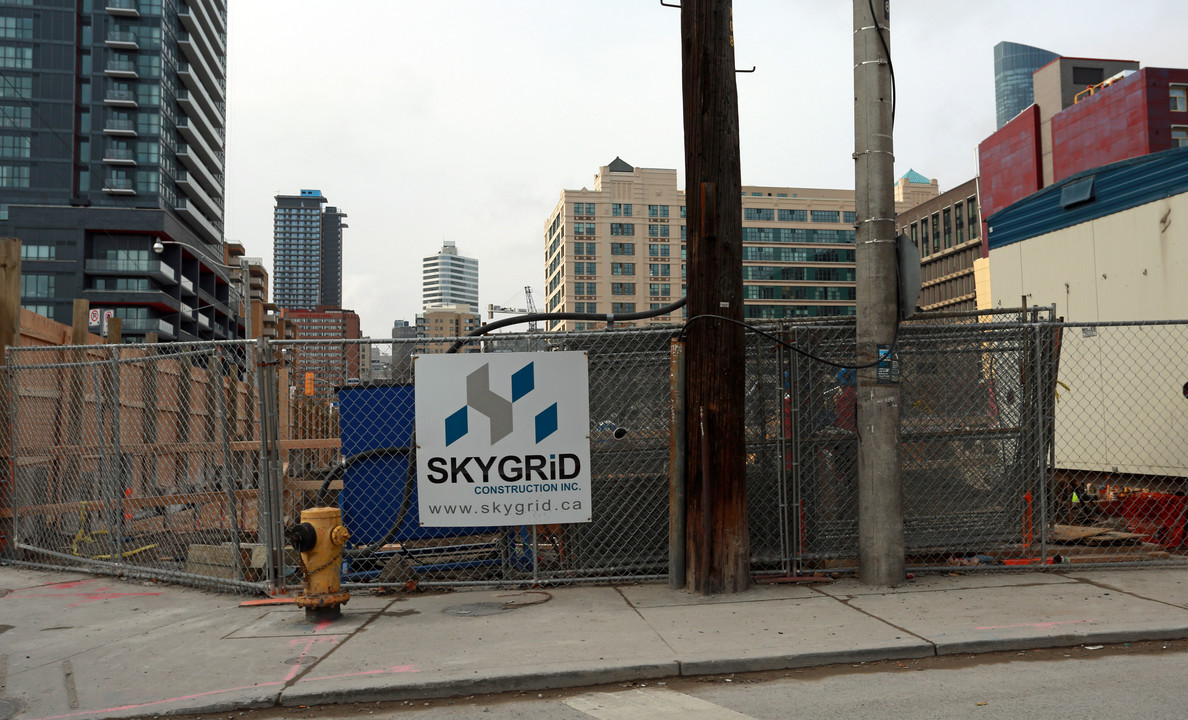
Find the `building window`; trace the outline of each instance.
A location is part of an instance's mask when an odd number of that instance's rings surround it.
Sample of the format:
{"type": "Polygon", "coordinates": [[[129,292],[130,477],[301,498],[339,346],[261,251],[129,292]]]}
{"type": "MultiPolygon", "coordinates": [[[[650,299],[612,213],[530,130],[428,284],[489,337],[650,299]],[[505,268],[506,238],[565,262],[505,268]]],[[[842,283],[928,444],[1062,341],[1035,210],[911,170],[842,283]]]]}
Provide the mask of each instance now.
{"type": "Polygon", "coordinates": [[[635,254],[634,247],[635,247],[634,243],[611,243],[611,251],[612,255],[625,255],[632,256],[635,254]]]}
{"type": "Polygon", "coordinates": [[[940,213],[933,213],[931,217],[932,239],[933,252],[940,252],[940,247],[941,230],[940,225],[940,213]]]}
{"type": "Polygon", "coordinates": [[[687,225],[680,225],[680,239],[685,240],[687,239],[687,225]]]}
{"type": "Polygon", "coordinates": [[[1072,81],[1074,85],[1085,87],[1099,84],[1103,82],[1104,72],[1103,68],[1079,67],[1074,66],[1072,69],[1072,81]]]}
{"type": "Polygon", "coordinates": [[[21,256],[22,260],[53,260],[56,256],[56,249],[54,245],[30,245],[22,244],[21,249],[21,256]]]}
{"type": "Polygon", "coordinates": [[[634,236],[634,224],[628,223],[611,223],[611,236],[634,236]]]}
{"type": "Polygon", "coordinates": [[[811,222],[836,223],[840,222],[840,211],[825,211],[813,210],[810,212],[811,222]]]}
{"type": "Polygon", "coordinates": [[[7,39],[27,40],[32,39],[33,33],[33,22],[32,18],[0,17],[0,38],[7,39]]]}
{"type": "Polygon", "coordinates": [[[947,250],[953,246],[952,221],[952,213],[950,208],[944,208],[943,213],[943,226],[944,246],[947,250]]]}
{"type": "Polygon", "coordinates": [[[782,222],[807,222],[808,214],[806,210],[800,209],[796,210],[790,209],[780,209],[778,212],[778,220],[782,222]]]}
{"type": "Polygon", "coordinates": [[[596,243],[588,243],[578,242],[574,244],[574,253],[577,255],[596,255],[596,243]]]}
{"type": "Polygon", "coordinates": [[[27,167],[22,167],[7,165],[0,165],[0,187],[19,188],[28,188],[30,185],[30,169],[27,167]]]}
{"type": "Polygon", "coordinates": [[[669,237],[669,225],[659,225],[651,224],[649,227],[649,237],[669,237]]]}
{"type": "Polygon", "coordinates": [[[671,293],[671,284],[667,283],[649,283],[649,295],[652,297],[668,297],[671,293]]]}
{"type": "Polygon", "coordinates": [[[680,206],[680,210],[679,215],[682,219],[686,218],[686,206],[680,206]]]}
{"type": "Polygon", "coordinates": [[[768,208],[744,208],[744,220],[749,221],[772,221],[776,218],[774,209],[768,208]]]}
{"type": "Polygon", "coordinates": [[[630,276],[635,274],[635,263],[628,263],[616,262],[612,264],[612,275],[626,275],[630,276]]]}
{"type": "Polygon", "coordinates": [[[656,218],[656,217],[665,218],[669,217],[669,205],[649,205],[649,217],[656,218]]]}
{"type": "Polygon", "coordinates": [[[617,282],[612,284],[612,295],[635,295],[635,283],[629,283],[617,282]]]}
{"type": "Polygon", "coordinates": [[[967,223],[970,241],[979,237],[979,227],[977,201],[976,196],[970,196],[966,201],[967,223]]]}
{"type": "Polygon", "coordinates": [[[612,303],[612,314],[618,314],[635,313],[635,303],[617,302],[612,303]]]}
{"type": "Polygon", "coordinates": [[[21,275],[21,293],[22,297],[29,297],[52,298],[55,296],[55,276],[50,274],[36,274],[30,273],[21,275]]]}
{"type": "Polygon", "coordinates": [[[625,217],[631,217],[633,214],[633,208],[632,204],[612,203],[612,215],[616,217],[624,216],[625,217]]]}
{"type": "Polygon", "coordinates": [[[670,251],[669,246],[665,244],[649,244],[649,256],[654,257],[669,257],[670,251]]]}
{"type": "Polygon", "coordinates": [[[1173,126],[1171,130],[1171,139],[1173,147],[1188,147],[1188,126],[1173,126]]]}
{"type": "Polygon", "coordinates": [[[666,277],[670,275],[670,264],[649,264],[649,276],[654,277],[666,277]]]}
{"type": "Polygon", "coordinates": [[[25,47],[0,46],[0,67],[18,69],[31,69],[33,65],[33,48],[25,47]]]}
{"type": "Polygon", "coordinates": [[[856,212],[852,211],[842,211],[842,218],[843,222],[850,224],[856,224],[856,212]]]}
{"type": "Polygon", "coordinates": [[[30,156],[30,138],[26,136],[6,136],[0,136],[0,158],[9,158],[28,159],[30,156]]]}
{"type": "Polygon", "coordinates": [[[1188,86],[1184,85],[1173,85],[1169,87],[1170,105],[1171,112],[1183,112],[1188,111],[1188,86]]]}
{"type": "Polygon", "coordinates": [[[955,236],[956,244],[960,245],[965,241],[964,228],[964,212],[963,203],[959,201],[954,204],[953,208],[955,231],[955,236]]]}
{"type": "Polygon", "coordinates": [[[0,79],[0,98],[12,98],[27,99],[31,94],[31,77],[25,76],[21,77],[5,76],[0,79]]]}
{"type": "Polygon", "coordinates": [[[31,108],[27,106],[16,106],[0,105],[0,128],[6,128],[29,129],[31,125],[31,108]]]}

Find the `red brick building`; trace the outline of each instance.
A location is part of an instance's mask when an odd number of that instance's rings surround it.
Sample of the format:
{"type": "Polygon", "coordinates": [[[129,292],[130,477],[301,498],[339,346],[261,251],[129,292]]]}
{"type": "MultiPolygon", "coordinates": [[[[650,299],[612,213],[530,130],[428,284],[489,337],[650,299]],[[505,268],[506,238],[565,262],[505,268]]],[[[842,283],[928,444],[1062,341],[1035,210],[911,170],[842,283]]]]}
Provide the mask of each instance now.
{"type": "MultiPolygon", "coordinates": [[[[1060,57],[1034,73],[1035,102],[979,145],[980,195],[983,219],[1034,192],[1077,173],[1122,160],[1188,144],[1188,69],[1138,68],[1138,62],[1060,57]]],[[[988,232],[983,232],[982,255],[988,257],[988,232]]]]}
{"type": "Polygon", "coordinates": [[[360,318],[354,311],[330,306],[318,306],[315,310],[282,309],[282,317],[297,330],[298,338],[305,341],[316,341],[297,345],[293,363],[293,378],[298,393],[325,398],[334,398],[339,387],[359,381],[362,355],[361,344],[357,342],[343,342],[361,339],[360,318]]]}

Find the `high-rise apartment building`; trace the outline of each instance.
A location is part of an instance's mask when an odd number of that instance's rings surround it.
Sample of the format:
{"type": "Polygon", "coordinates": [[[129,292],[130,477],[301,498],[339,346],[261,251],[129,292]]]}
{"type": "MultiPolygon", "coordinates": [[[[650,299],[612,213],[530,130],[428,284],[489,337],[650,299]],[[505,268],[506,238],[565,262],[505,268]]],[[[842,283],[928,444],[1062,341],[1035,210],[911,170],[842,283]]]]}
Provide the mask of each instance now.
{"type": "Polygon", "coordinates": [[[994,46],[994,70],[996,113],[997,128],[1000,128],[1034,102],[1034,94],[1032,76],[1034,72],[1058,57],[1056,53],[1023,44],[1003,41],[994,46]]]}
{"type": "Polygon", "coordinates": [[[468,307],[471,314],[478,314],[478,259],[460,256],[453,241],[444,241],[442,248],[437,254],[423,257],[423,309],[463,304],[468,307]]]}
{"type": "MultiPolygon", "coordinates": [[[[686,256],[685,192],[677,187],[676,170],[637,168],[617,158],[594,177],[593,189],[565,190],[544,226],[546,310],[619,315],[663,307],[685,296],[686,256]]],[[[754,320],[854,314],[855,308],[855,211],[853,190],[742,186],[744,318],[754,320]]],[[[905,179],[902,190],[914,201],[896,201],[897,210],[906,209],[936,190],[935,181],[905,179]]],[[[602,328],[602,321],[550,321],[546,331],[602,328]]],[[[660,316],[647,321],[652,324],[673,323],[673,316],[660,316]]]]}
{"type": "Polygon", "coordinates": [[[340,306],[342,297],[342,229],[348,226],[342,221],[347,215],[334,206],[322,207],[327,201],[319,189],[301,189],[298,195],[279,195],[275,197],[274,224],[274,299],[278,306],[291,309],[312,309],[318,306],[340,306]]]}
{"type": "Polygon", "coordinates": [[[0,234],[22,239],[22,305],[59,322],[71,323],[73,299],[83,298],[123,319],[123,336],[132,342],[152,332],[164,340],[222,339],[244,337],[243,321],[233,309],[240,304],[228,276],[223,245],[226,0],[112,0],[79,3],[72,0],[0,1],[0,234]]]}
{"type": "Polygon", "coordinates": [[[322,217],[321,244],[321,271],[320,298],[321,304],[341,306],[342,302],[342,230],[348,226],[343,220],[348,216],[334,206],[327,206],[322,217]]]}

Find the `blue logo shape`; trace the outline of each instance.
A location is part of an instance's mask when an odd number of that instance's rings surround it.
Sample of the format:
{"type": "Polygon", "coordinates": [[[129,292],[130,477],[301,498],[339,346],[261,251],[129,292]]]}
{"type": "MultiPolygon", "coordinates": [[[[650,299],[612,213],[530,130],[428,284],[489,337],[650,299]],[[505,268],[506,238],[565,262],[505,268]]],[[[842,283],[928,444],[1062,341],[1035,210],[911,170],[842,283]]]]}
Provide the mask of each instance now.
{"type": "Polygon", "coordinates": [[[558,427],[558,404],[554,403],[540,413],[535,416],[535,439],[538,444],[544,439],[557,431],[558,427]]]}
{"type": "Polygon", "coordinates": [[[448,416],[445,421],[446,437],[446,446],[448,446],[468,433],[468,407],[464,405],[461,409],[448,416]]]}
{"type": "Polygon", "coordinates": [[[514,373],[511,378],[512,396],[512,402],[515,402],[534,389],[534,363],[530,362],[520,370],[514,373]]]}

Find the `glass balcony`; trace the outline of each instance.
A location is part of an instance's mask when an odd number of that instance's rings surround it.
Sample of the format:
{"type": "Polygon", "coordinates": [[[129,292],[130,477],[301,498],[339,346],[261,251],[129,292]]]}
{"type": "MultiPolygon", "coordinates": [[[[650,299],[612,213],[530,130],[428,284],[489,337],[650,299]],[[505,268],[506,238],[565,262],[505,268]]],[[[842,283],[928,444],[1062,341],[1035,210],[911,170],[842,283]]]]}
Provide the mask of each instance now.
{"type": "Polygon", "coordinates": [[[92,273],[145,273],[167,281],[177,282],[177,274],[175,269],[159,260],[122,260],[88,259],[85,263],[85,271],[92,273]]]}
{"type": "Polygon", "coordinates": [[[104,6],[107,12],[113,15],[125,17],[139,17],[138,0],[105,0],[104,6]]]}
{"type": "Polygon", "coordinates": [[[117,30],[114,29],[109,31],[106,37],[106,45],[109,47],[128,50],[139,50],[139,43],[137,35],[131,31],[117,30]]]}

